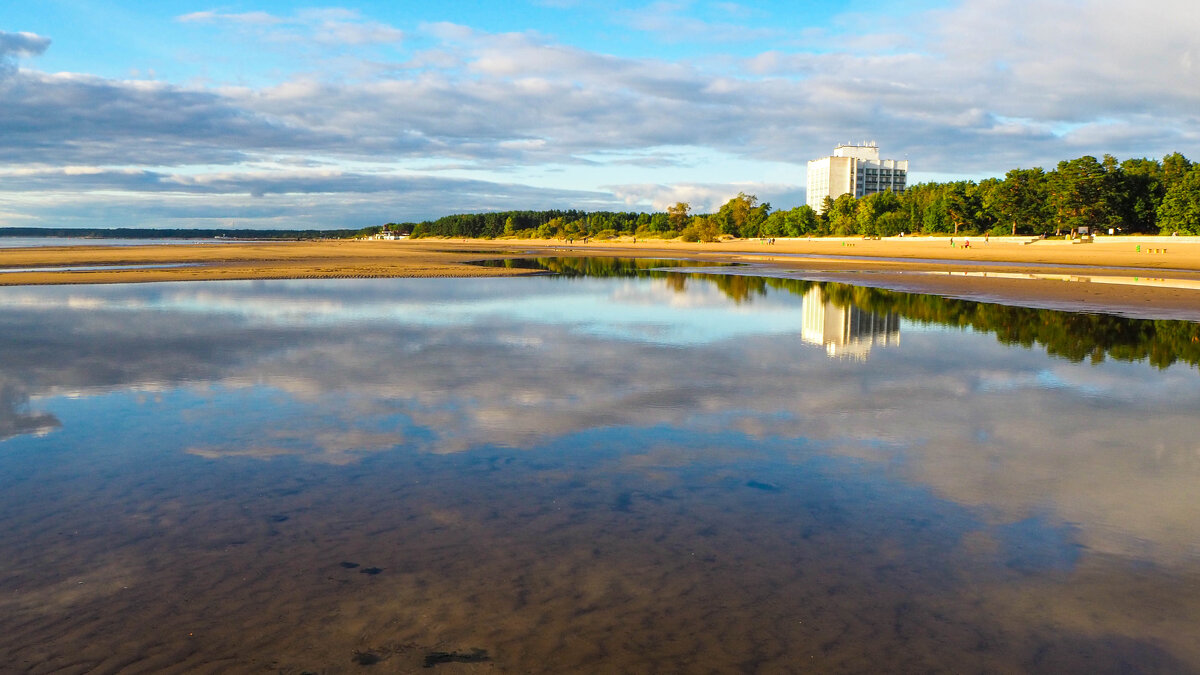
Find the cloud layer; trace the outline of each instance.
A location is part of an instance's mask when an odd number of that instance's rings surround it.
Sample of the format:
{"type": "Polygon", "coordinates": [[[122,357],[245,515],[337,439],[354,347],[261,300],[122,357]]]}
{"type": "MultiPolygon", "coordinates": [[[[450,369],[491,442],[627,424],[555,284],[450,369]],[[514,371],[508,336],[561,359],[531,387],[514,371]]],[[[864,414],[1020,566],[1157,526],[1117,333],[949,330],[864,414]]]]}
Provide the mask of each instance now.
{"type": "MultiPolygon", "coordinates": [[[[312,192],[337,194],[351,211],[385,195],[396,220],[491,208],[558,206],[660,207],[690,193],[706,209],[741,191],[767,191],[800,203],[805,162],[848,140],[875,139],[887,155],[909,157],[915,173],[983,175],[1089,154],[1150,156],[1193,151],[1200,138],[1200,14],[1184,0],[1160,0],[1152,10],[1107,0],[1081,7],[1066,0],[1044,3],[965,0],[947,8],[882,19],[856,16],[794,36],[728,15],[733,24],[707,22],[666,5],[613,12],[612,21],[656,40],[717,34],[701,57],[620,56],[537,32],[502,32],[446,22],[399,27],[344,9],[289,14],[200,12],[176,17],[181,28],[210,32],[216,49],[246,39],[300,67],[241,80],[173,82],[114,79],[81,72],[46,73],[32,67],[54,36],[0,32],[0,186],[1,212],[43,222],[50,216],[36,206],[40,189],[75,195],[71,202],[94,205],[100,188],[64,171],[69,166],[88,167],[94,176],[124,175],[123,201],[152,194],[172,223],[163,185],[193,186],[179,191],[215,206],[219,195],[290,194],[299,204],[312,192]],[[452,186],[464,178],[467,195],[483,180],[500,200],[458,199],[455,189],[426,195],[414,183],[452,186]],[[334,167],[337,179],[295,174],[296,164],[334,167]],[[794,168],[785,175],[752,166],[767,162],[794,168]],[[21,175],[30,168],[42,173],[36,189],[21,175]],[[747,44],[762,45],[744,57],[747,44]]],[[[345,216],[342,222],[378,223],[372,216],[345,216]]]]}

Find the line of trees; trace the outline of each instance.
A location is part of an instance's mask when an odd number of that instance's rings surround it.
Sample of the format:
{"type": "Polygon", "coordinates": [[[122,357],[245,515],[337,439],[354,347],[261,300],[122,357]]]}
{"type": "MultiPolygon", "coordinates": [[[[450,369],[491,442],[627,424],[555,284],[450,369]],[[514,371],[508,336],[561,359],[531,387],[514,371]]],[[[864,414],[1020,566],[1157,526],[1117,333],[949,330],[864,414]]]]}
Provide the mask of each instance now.
{"type": "Polygon", "coordinates": [[[1200,234],[1200,165],[1175,152],[1160,160],[1086,156],[1060,162],[1053,171],[1038,168],[1010,170],[1004,178],[919,184],[902,193],[884,192],[857,199],[849,194],[827,200],[819,212],[806,205],[786,210],[774,210],[755,196],[740,193],[711,214],[693,214],[689,203],[680,202],[659,213],[563,210],[517,211],[454,215],[420,223],[390,223],[380,228],[408,232],[414,236],[550,238],[609,238],[624,235],[709,242],[725,235],[747,238],[842,235],[891,236],[900,234],[1021,235],[1052,234],[1085,225],[1099,232],[1200,234]]]}

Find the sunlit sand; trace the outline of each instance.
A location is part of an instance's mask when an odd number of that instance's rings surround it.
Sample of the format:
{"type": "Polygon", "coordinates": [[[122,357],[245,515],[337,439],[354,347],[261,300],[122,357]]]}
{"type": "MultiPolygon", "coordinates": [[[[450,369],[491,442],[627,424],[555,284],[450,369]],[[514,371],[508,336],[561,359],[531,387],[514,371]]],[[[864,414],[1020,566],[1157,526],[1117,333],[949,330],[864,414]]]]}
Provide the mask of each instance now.
{"type": "Polygon", "coordinates": [[[481,267],[469,263],[496,257],[614,255],[651,258],[668,257],[701,261],[757,263],[787,273],[819,273],[823,278],[882,287],[1014,303],[1047,302],[1056,307],[1115,312],[1135,316],[1168,316],[1188,319],[1200,304],[1200,238],[1100,238],[1084,245],[1058,240],[1033,241],[1029,238],[894,238],[875,240],[844,238],[753,240],[731,240],[714,244],[624,238],[617,241],[580,243],[557,240],[473,240],[242,242],[211,246],[163,245],[137,247],[73,246],[0,250],[0,285],[107,283],[248,279],[493,276],[527,274],[529,270],[481,267]],[[980,271],[984,265],[988,274],[943,274],[958,271],[980,271]],[[1087,278],[1103,278],[1106,283],[1077,283],[1087,278]],[[1155,284],[1134,281],[1155,278],[1155,284]],[[914,275],[914,271],[944,273],[914,275]]]}

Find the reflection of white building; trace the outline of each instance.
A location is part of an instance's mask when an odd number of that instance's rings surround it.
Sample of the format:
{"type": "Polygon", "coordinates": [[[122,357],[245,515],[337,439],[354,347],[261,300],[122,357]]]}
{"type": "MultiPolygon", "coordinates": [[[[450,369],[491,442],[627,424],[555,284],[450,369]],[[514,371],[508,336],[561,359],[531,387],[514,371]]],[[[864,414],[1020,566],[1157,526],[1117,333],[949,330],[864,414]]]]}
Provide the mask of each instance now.
{"type": "Polygon", "coordinates": [[[826,300],[820,287],[814,286],[804,295],[803,306],[802,340],[825,347],[828,355],[832,357],[844,357],[865,360],[873,346],[899,345],[900,332],[898,315],[892,313],[882,315],[866,311],[854,306],[839,307],[826,300]]]}
{"type": "Polygon", "coordinates": [[[843,194],[850,194],[857,198],[880,192],[889,191],[900,193],[905,192],[908,166],[908,160],[880,159],[878,148],[873,142],[860,145],[839,145],[831,156],[809,161],[807,165],[807,204],[815,210],[821,213],[825,196],[835,199],[843,194]]]}

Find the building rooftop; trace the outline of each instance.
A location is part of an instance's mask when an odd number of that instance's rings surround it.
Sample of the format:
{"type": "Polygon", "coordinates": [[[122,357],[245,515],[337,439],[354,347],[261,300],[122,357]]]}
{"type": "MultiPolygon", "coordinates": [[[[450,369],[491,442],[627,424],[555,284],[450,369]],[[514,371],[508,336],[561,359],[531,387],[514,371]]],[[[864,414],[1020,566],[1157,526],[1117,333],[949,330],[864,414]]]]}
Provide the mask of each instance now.
{"type": "Polygon", "coordinates": [[[874,141],[858,144],[841,144],[836,147],[832,156],[837,157],[851,157],[864,160],[877,161],[880,159],[879,150],[874,141]]]}

